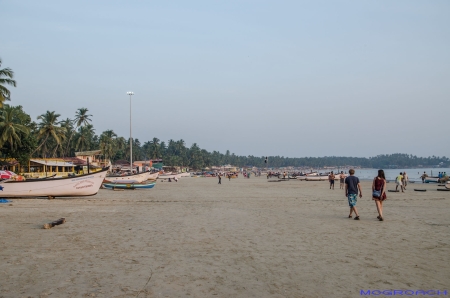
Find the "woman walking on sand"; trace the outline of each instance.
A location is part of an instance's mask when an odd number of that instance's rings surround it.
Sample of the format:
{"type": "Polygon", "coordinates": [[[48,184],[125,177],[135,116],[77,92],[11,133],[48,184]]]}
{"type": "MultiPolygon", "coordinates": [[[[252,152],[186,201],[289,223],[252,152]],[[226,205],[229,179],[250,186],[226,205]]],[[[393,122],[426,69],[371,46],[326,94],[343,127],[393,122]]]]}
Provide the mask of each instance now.
{"type": "Polygon", "coordinates": [[[376,217],[380,220],[378,221],[383,221],[383,202],[387,199],[385,191],[386,189],[386,182],[385,175],[383,170],[378,170],[378,176],[374,178],[372,186],[373,200],[375,201],[377,209],[379,215],[376,217]]]}

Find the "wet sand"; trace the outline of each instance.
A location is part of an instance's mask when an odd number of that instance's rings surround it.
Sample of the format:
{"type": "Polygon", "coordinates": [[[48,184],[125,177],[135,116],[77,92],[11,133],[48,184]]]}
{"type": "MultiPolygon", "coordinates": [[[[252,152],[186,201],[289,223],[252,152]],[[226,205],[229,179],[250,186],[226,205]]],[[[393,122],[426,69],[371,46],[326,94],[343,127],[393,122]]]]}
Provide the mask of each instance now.
{"type": "MultiPolygon", "coordinates": [[[[154,189],[121,191],[101,190],[98,195],[86,198],[34,199],[13,199],[12,204],[0,204],[1,235],[0,240],[0,297],[282,297],[360,297],[360,290],[411,289],[431,289],[450,290],[450,192],[437,192],[438,185],[410,184],[406,193],[389,193],[384,212],[385,222],[378,222],[375,205],[370,196],[370,182],[363,182],[363,198],[357,201],[361,220],[348,219],[348,203],[337,182],[335,190],[330,190],[327,182],[286,181],[270,183],[264,178],[239,179],[222,179],[222,185],[217,185],[216,178],[181,178],[178,183],[158,182],[154,189]],[[65,216],[67,223],[48,230],[43,230],[41,225],[65,216]],[[412,188],[427,188],[428,192],[414,192],[412,188]]],[[[388,188],[393,189],[395,184],[389,183],[388,188]]]]}

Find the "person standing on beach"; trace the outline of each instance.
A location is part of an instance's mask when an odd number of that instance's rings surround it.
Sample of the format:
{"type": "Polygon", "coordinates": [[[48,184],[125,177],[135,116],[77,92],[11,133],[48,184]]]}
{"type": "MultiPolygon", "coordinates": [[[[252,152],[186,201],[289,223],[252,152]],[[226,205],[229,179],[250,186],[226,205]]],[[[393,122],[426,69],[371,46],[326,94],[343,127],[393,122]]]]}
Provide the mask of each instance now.
{"type": "Polygon", "coordinates": [[[408,176],[405,171],[404,173],[403,171],[403,186],[405,191],[406,189],[406,188],[409,178],[408,180],[408,176]]]}
{"type": "Polygon", "coordinates": [[[334,189],[334,182],[335,176],[332,170],[328,177],[329,178],[330,188],[331,189],[335,190],[334,189]]]}
{"type": "Polygon", "coordinates": [[[387,199],[385,191],[386,189],[386,182],[385,175],[383,170],[378,170],[378,176],[374,178],[372,186],[373,200],[375,201],[378,213],[378,217],[379,221],[383,221],[383,202],[387,199]],[[379,197],[374,195],[374,191],[378,191],[380,195],[379,197]]]}
{"type": "Polygon", "coordinates": [[[423,183],[425,183],[426,176],[427,178],[428,176],[424,170],[423,176],[422,174],[421,178],[423,183]]]}
{"type": "Polygon", "coordinates": [[[398,191],[398,186],[402,187],[401,188],[401,191],[404,192],[403,183],[403,176],[401,171],[400,173],[396,178],[396,191],[398,191]]]}
{"type": "Polygon", "coordinates": [[[221,175],[219,172],[218,177],[218,184],[221,184],[221,175]]]}
{"type": "Polygon", "coordinates": [[[345,194],[348,199],[348,201],[350,208],[350,213],[348,217],[352,219],[352,214],[354,210],[356,216],[353,220],[358,220],[360,219],[356,207],[358,193],[359,193],[359,197],[362,198],[362,193],[359,178],[355,176],[354,177],[355,170],[350,168],[349,172],[350,176],[348,176],[345,180],[345,194]]]}
{"type": "Polygon", "coordinates": [[[344,187],[345,175],[343,171],[341,171],[340,178],[340,189],[344,189],[344,187]]]}

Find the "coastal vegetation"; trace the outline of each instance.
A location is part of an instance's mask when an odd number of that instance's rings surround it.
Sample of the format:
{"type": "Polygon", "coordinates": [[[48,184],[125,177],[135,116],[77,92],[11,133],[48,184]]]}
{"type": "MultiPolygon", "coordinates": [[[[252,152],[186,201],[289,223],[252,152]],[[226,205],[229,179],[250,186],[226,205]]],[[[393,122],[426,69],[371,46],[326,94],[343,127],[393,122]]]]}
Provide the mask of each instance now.
{"type": "Polygon", "coordinates": [[[0,107],[3,107],[3,105],[6,100],[10,100],[10,92],[6,85],[8,85],[16,87],[16,82],[13,78],[14,76],[14,72],[9,68],[1,68],[2,64],[2,61],[0,57],[0,107]]]}
{"type": "MultiPolygon", "coordinates": [[[[61,115],[54,111],[47,111],[37,117],[36,122],[23,110],[22,106],[12,106],[3,102],[10,99],[10,92],[7,86],[17,86],[13,78],[15,73],[9,68],[0,69],[0,156],[4,161],[8,159],[15,159],[22,164],[27,164],[30,158],[55,158],[76,156],[74,152],[101,149],[104,158],[113,162],[119,160],[129,160],[130,156],[129,139],[119,136],[112,130],[106,130],[98,135],[92,123],[92,116],[87,108],[79,108],[72,119],[61,119],[61,115]]],[[[197,169],[228,164],[241,167],[251,166],[264,167],[285,167],[290,166],[311,168],[356,166],[368,168],[422,167],[449,166],[450,162],[449,158],[436,156],[426,157],[418,157],[413,155],[401,154],[380,155],[368,158],[356,157],[339,157],[335,156],[294,158],[281,156],[268,156],[268,164],[265,163],[265,156],[239,156],[227,150],[224,154],[218,151],[209,152],[195,143],[188,147],[183,139],[163,141],[155,137],[143,143],[138,139],[132,139],[133,160],[163,159],[165,165],[188,167],[192,169],[197,169]]],[[[0,68],[2,62],[0,58],[0,68]]]]}
{"type": "MultiPolygon", "coordinates": [[[[3,159],[12,158],[17,159],[21,164],[26,164],[30,158],[46,158],[69,157],[74,156],[77,151],[95,150],[100,149],[105,159],[109,159],[113,162],[119,160],[129,160],[129,139],[119,136],[112,130],[107,130],[97,135],[87,108],[81,108],[76,111],[73,119],[60,119],[61,115],[54,111],[47,111],[37,117],[36,122],[32,120],[30,116],[24,112],[22,106],[12,106],[5,104],[0,110],[0,152],[3,159]]],[[[216,151],[211,152],[201,148],[197,143],[187,146],[184,140],[174,140],[162,141],[158,138],[154,137],[149,141],[142,142],[136,138],[132,140],[133,151],[133,160],[163,159],[165,165],[188,167],[194,169],[230,164],[241,167],[251,166],[264,167],[285,167],[289,166],[317,168],[358,166],[368,168],[423,167],[446,166],[450,165],[450,158],[437,156],[425,157],[419,157],[407,154],[396,154],[380,155],[368,158],[358,157],[340,157],[336,156],[295,158],[280,156],[268,156],[268,164],[265,163],[265,156],[239,156],[227,150],[223,153],[216,151]]]]}

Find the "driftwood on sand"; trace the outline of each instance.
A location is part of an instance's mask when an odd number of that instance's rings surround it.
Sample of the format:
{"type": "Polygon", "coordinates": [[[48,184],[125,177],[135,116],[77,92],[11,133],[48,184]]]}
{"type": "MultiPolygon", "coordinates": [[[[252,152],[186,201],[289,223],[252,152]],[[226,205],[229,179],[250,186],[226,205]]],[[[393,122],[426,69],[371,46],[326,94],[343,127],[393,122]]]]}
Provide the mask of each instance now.
{"type": "Polygon", "coordinates": [[[44,224],[43,228],[45,229],[49,229],[57,225],[58,225],[62,224],[66,222],[66,219],[65,218],[61,218],[59,219],[49,223],[44,224]]]}

